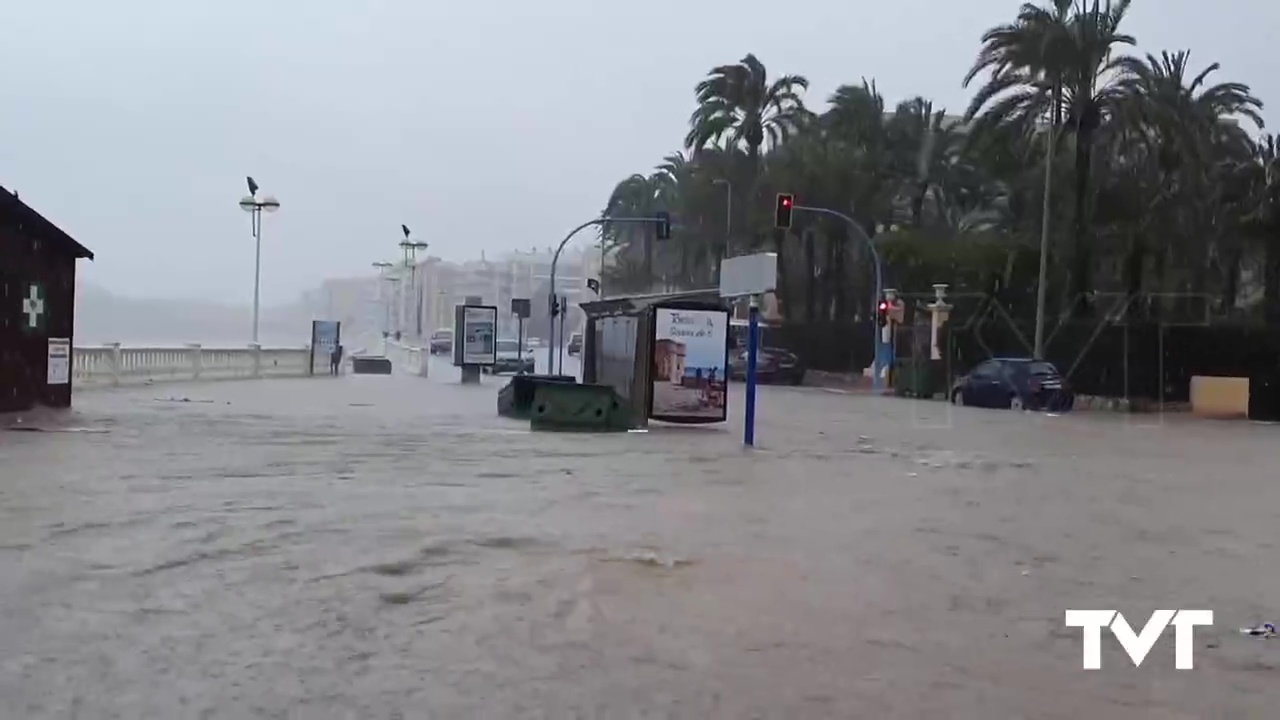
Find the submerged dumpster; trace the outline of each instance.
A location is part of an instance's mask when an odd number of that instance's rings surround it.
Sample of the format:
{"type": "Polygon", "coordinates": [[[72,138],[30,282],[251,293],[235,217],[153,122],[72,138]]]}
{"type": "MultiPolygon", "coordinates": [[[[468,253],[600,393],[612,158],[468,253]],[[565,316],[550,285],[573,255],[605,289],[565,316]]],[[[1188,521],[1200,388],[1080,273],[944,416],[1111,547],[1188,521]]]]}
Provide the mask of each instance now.
{"type": "Polygon", "coordinates": [[[356,356],[351,359],[353,374],[369,374],[388,375],[392,374],[392,363],[388,358],[379,356],[356,356]]]}
{"type": "Polygon", "coordinates": [[[552,383],[561,384],[574,384],[578,381],[573,376],[555,375],[518,375],[513,377],[509,383],[499,391],[497,402],[497,411],[500,416],[522,419],[530,419],[536,389],[539,385],[552,383]]]}
{"type": "Polygon", "coordinates": [[[627,403],[608,385],[548,382],[535,384],[530,416],[532,430],[609,431],[625,431],[631,427],[627,403]]]}

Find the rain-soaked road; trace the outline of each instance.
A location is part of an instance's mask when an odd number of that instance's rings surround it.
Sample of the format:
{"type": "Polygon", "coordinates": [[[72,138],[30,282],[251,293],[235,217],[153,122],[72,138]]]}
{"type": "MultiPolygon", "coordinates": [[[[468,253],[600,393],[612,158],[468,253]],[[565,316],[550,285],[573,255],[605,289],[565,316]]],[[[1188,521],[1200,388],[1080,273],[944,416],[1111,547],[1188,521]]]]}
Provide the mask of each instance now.
{"type": "Polygon", "coordinates": [[[495,381],[464,389],[439,365],[434,378],[384,377],[215,383],[80,393],[71,423],[103,433],[0,433],[0,718],[1109,718],[1276,717],[1280,641],[1240,637],[1237,626],[1280,617],[1276,427],[1172,420],[1151,428],[1113,416],[1044,417],[791,388],[764,389],[759,451],[743,452],[737,426],[602,436],[536,433],[494,416],[495,381]],[[1194,671],[1174,671],[1171,630],[1137,669],[1112,638],[1103,636],[1103,671],[1082,672],[1080,632],[1061,626],[1065,608],[1118,609],[1139,625],[1152,609],[1212,608],[1218,624],[1196,632],[1194,671]]]}

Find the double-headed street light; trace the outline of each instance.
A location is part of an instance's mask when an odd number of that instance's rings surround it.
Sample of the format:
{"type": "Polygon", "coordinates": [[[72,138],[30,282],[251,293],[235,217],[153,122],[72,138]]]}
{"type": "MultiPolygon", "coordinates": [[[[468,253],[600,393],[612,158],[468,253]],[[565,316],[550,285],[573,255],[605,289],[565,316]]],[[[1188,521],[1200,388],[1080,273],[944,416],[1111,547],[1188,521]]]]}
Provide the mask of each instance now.
{"type": "Polygon", "coordinates": [[[384,334],[390,334],[390,294],[387,287],[388,281],[387,271],[394,266],[394,263],[382,261],[382,262],[373,262],[371,266],[379,270],[379,294],[382,299],[384,307],[384,315],[383,330],[384,334]]]}
{"type": "MultiPolygon", "coordinates": [[[[416,283],[416,255],[419,250],[425,251],[429,246],[427,242],[410,241],[411,232],[407,225],[401,225],[404,238],[399,244],[404,256],[404,264],[411,270],[410,285],[410,290],[417,305],[416,317],[418,334],[421,334],[420,320],[421,302],[416,283]]],[[[403,310],[403,302],[400,309],[403,310]]]]}
{"type": "Polygon", "coordinates": [[[268,195],[259,197],[258,193],[259,187],[252,177],[246,177],[249,194],[240,200],[239,205],[242,210],[251,214],[252,231],[255,241],[255,266],[253,312],[252,340],[256,345],[259,341],[261,242],[262,212],[273,213],[279,210],[281,204],[275,197],[268,195]]]}

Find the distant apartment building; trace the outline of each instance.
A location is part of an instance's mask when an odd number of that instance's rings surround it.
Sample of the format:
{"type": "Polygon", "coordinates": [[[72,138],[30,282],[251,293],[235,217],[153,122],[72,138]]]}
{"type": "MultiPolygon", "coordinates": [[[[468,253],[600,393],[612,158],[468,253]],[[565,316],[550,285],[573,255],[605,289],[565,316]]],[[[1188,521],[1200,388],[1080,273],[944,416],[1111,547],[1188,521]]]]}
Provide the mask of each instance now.
{"type": "Polygon", "coordinates": [[[352,337],[357,333],[374,332],[382,327],[383,319],[378,285],[375,278],[363,277],[333,278],[324,280],[318,289],[311,291],[304,296],[304,302],[311,312],[312,319],[338,320],[343,323],[343,336],[352,337]]]}
{"type": "MultiPolygon", "coordinates": [[[[382,276],[326,281],[310,300],[311,306],[336,319],[351,318],[363,327],[383,329],[412,338],[427,338],[435,329],[452,327],[455,307],[472,295],[499,309],[499,334],[516,336],[518,320],[510,312],[512,298],[531,299],[535,315],[545,322],[553,254],[550,249],[534,249],[527,251],[513,251],[490,258],[483,252],[480,259],[457,263],[430,256],[411,265],[398,264],[385,270],[382,276]]],[[[598,267],[591,251],[566,249],[557,264],[556,293],[566,299],[570,308],[565,324],[567,334],[579,329],[582,315],[577,304],[595,296],[586,286],[587,277],[597,277],[598,267]]],[[[526,322],[526,332],[538,336],[545,335],[545,327],[530,327],[526,322]]]]}

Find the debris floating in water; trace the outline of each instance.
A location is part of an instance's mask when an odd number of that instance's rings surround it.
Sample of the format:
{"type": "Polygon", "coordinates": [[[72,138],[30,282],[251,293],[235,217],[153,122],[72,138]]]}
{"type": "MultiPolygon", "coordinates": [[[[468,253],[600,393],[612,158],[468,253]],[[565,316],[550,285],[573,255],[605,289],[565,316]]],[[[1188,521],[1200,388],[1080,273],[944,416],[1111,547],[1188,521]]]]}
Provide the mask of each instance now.
{"type": "Polygon", "coordinates": [[[1239,633],[1246,635],[1267,638],[1273,638],[1277,636],[1277,631],[1275,626],[1270,623],[1263,623],[1263,624],[1251,627],[1240,628],[1239,633]]]}

